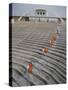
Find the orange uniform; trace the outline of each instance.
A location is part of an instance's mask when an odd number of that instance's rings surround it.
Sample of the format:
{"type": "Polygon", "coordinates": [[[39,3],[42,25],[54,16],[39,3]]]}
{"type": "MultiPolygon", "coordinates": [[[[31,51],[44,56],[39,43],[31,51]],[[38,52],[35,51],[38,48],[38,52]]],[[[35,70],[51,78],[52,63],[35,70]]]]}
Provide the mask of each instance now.
{"type": "Polygon", "coordinates": [[[48,48],[43,48],[42,50],[43,52],[48,53],[48,48]]]}
{"type": "Polygon", "coordinates": [[[31,73],[32,73],[32,67],[33,67],[32,63],[30,63],[28,68],[28,72],[31,73]]]}

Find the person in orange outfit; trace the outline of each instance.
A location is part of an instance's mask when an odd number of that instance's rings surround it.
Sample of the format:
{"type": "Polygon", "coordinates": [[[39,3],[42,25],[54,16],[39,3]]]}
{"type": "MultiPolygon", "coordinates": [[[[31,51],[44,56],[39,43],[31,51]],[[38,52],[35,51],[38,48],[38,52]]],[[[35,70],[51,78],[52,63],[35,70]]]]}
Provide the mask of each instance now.
{"type": "Polygon", "coordinates": [[[51,36],[51,37],[49,41],[50,46],[54,46],[56,42],[56,33],[53,33],[51,36]]]}
{"type": "Polygon", "coordinates": [[[28,72],[31,73],[32,73],[32,70],[33,66],[31,62],[28,66],[28,72]]]}
{"type": "Polygon", "coordinates": [[[48,48],[44,48],[41,50],[45,53],[48,53],[48,48]]]}

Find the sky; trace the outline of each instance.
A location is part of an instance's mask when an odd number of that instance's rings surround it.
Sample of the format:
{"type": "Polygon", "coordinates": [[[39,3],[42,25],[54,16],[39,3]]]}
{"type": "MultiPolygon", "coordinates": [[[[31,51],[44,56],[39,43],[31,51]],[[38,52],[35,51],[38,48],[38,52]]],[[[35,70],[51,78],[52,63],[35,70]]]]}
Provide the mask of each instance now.
{"type": "MultiPolygon", "coordinates": [[[[48,17],[66,17],[66,6],[56,6],[46,5],[32,4],[27,4],[17,3],[13,3],[12,6],[12,15],[15,16],[26,16],[24,15],[29,16],[35,16],[35,10],[38,9],[45,9],[47,11],[48,15],[48,17]]],[[[11,14],[11,6],[9,10],[10,16],[11,14]]]]}

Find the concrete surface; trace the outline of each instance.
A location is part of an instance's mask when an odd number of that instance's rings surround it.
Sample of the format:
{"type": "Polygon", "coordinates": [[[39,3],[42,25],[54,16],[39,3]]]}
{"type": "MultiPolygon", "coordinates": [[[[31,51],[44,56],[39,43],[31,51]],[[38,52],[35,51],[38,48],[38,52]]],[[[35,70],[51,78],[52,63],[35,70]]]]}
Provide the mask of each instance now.
{"type": "Polygon", "coordinates": [[[55,84],[59,84],[66,83],[66,34],[65,23],[61,23],[60,25],[53,22],[47,22],[49,23],[43,22],[25,22],[19,21],[21,22],[14,23],[12,26],[12,79],[13,77],[12,82],[13,86],[27,86],[38,85],[55,84]],[[56,43],[54,47],[51,47],[48,42],[49,39],[52,33],[57,32],[57,30],[58,30],[56,43]],[[33,65],[32,73],[31,75],[28,71],[28,67],[29,63],[32,63],[33,65]],[[44,48],[48,48],[48,53],[46,54],[41,50],[44,48]]]}

